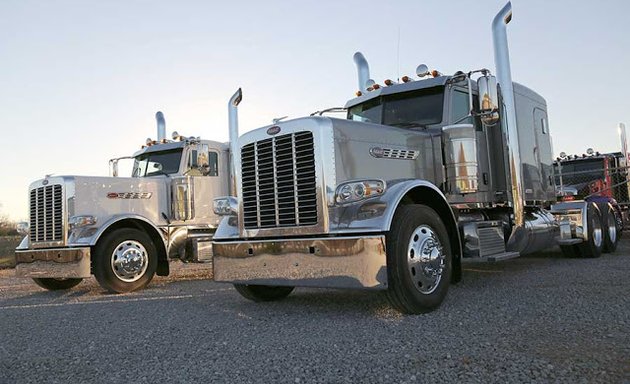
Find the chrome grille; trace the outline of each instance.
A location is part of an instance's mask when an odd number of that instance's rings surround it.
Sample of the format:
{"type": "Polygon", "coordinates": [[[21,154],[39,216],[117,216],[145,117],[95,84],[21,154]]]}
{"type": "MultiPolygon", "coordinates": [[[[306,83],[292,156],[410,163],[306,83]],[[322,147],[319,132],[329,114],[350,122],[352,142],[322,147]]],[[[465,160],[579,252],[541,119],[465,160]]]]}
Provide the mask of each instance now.
{"type": "Polygon", "coordinates": [[[245,229],[304,226],[315,225],[318,219],[317,214],[316,179],[313,138],[313,134],[309,132],[296,132],[275,137],[248,144],[241,148],[242,188],[242,195],[244,214],[244,225],[245,229]]]}
{"type": "Polygon", "coordinates": [[[57,184],[55,185],[49,185],[35,188],[30,191],[30,242],[52,242],[63,241],[64,237],[63,230],[64,223],[63,218],[63,200],[62,185],[57,184]]]}

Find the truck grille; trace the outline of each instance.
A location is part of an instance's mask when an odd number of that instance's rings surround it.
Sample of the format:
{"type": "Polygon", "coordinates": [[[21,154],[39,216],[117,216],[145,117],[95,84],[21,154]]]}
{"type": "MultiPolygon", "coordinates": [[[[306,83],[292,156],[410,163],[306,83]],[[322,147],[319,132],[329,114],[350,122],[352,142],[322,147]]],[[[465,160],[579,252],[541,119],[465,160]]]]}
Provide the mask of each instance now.
{"type": "Polygon", "coordinates": [[[275,137],[248,144],[241,148],[242,184],[242,196],[244,212],[244,225],[246,229],[306,226],[318,224],[316,182],[313,136],[312,132],[296,132],[275,137]]]}
{"type": "Polygon", "coordinates": [[[46,242],[61,241],[64,239],[63,228],[63,202],[62,185],[57,184],[40,187],[30,190],[30,242],[46,242]]]}

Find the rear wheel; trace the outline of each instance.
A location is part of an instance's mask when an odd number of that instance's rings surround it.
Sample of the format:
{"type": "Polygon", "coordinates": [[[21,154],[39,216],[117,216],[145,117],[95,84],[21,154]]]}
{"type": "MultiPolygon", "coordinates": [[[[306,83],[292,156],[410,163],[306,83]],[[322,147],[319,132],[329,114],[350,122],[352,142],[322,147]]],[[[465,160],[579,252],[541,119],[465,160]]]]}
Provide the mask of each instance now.
{"type": "Polygon", "coordinates": [[[601,214],[602,229],[603,235],[603,253],[611,253],[616,250],[619,239],[618,225],[616,213],[615,209],[609,204],[603,204],[599,206],[601,214]]]}
{"type": "Polygon", "coordinates": [[[282,299],[288,296],[294,289],[294,287],[280,286],[251,285],[250,285],[234,284],[234,286],[238,293],[244,297],[255,302],[259,302],[274,301],[282,299]]]}
{"type": "Polygon", "coordinates": [[[147,234],[137,229],[129,228],[122,228],[113,231],[100,240],[95,248],[93,263],[93,273],[100,285],[110,292],[115,293],[130,292],[144,288],[152,279],[157,269],[157,249],[147,234]]]}
{"type": "Polygon", "coordinates": [[[437,213],[432,209],[423,205],[405,205],[398,208],[393,221],[392,227],[387,237],[388,288],[387,293],[388,298],[393,307],[406,314],[417,314],[429,312],[439,307],[447,293],[450,281],[452,262],[452,256],[449,239],[445,226],[437,213]]]}
{"type": "Polygon", "coordinates": [[[587,240],[580,244],[578,244],[576,248],[579,252],[579,256],[587,258],[596,258],[600,257],[603,250],[604,244],[601,217],[599,210],[596,205],[592,203],[588,205],[586,222],[587,232],[587,240]]]}
{"type": "Polygon", "coordinates": [[[587,231],[586,235],[587,239],[581,243],[572,245],[560,246],[560,247],[565,257],[573,257],[596,258],[600,257],[604,247],[604,235],[602,227],[602,221],[600,212],[597,206],[593,203],[589,203],[587,208],[586,227],[587,231]]]}
{"type": "Polygon", "coordinates": [[[61,278],[33,278],[34,282],[39,286],[45,289],[53,291],[56,290],[64,290],[72,288],[80,283],[84,279],[80,278],[69,278],[65,279],[61,278]]]}

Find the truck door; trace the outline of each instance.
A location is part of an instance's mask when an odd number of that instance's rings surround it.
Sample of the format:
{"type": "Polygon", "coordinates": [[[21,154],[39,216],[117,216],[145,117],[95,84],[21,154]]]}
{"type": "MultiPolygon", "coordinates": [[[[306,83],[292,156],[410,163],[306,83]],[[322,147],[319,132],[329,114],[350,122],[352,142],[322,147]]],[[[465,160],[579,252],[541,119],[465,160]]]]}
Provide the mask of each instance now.
{"type": "Polygon", "coordinates": [[[540,174],[540,183],[541,193],[536,199],[551,201],[555,198],[553,175],[553,156],[546,112],[539,108],[534,108],[533,113],[534,126],[536,142],[536,149],[535,154],[536,160],[540,174]]]}
{"type": "Polygon", "coordinates": [[[208,226],[214,228],[218,225],[219,218],[213,213],[213,200],[217,197],[227,195],[227,186],[224,180],[226,176],[221,173],[221,165],[220,153],[217,149],[211,148],[206,144],[198,144],[197,146],[191,147],[186,175],[191,175],[194,193],[192,197],[195,210],[195,217],[190,224],[204,226],[208,226]]]}

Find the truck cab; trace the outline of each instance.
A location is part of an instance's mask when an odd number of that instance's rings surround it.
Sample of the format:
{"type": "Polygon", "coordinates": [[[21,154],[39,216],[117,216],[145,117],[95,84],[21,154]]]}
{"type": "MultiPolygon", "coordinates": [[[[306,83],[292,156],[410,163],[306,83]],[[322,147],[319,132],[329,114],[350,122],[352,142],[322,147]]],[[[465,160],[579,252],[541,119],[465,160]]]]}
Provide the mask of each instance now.
{"type": "Polygon", "coordinates": [[[93,274],[104,288],[111,292],[127,292],[140,289],[147,285],[155,274],[169,275],[169,259],[179,259],[189,262],[208,262],[212,260],[211,240],[220,219],[213,211],[212,198],[229,193],[229,153],[227,144],[180,135],[174,132],[171,140],[164,138],[164,117],[158,112],[158,140],[148,139],[139,151],[131,156],[110,160],[111,177],[75,176],[48,176],[29,185],[29,222],[21,224],[19,230],[26,236],[16,250],[16,276],[33,278],[36,283],[47,289],[68,289],[93,274]],[[133,160],[131,174],[125,178],[118,175],[118,166],[121,159],[133,160]]]}

